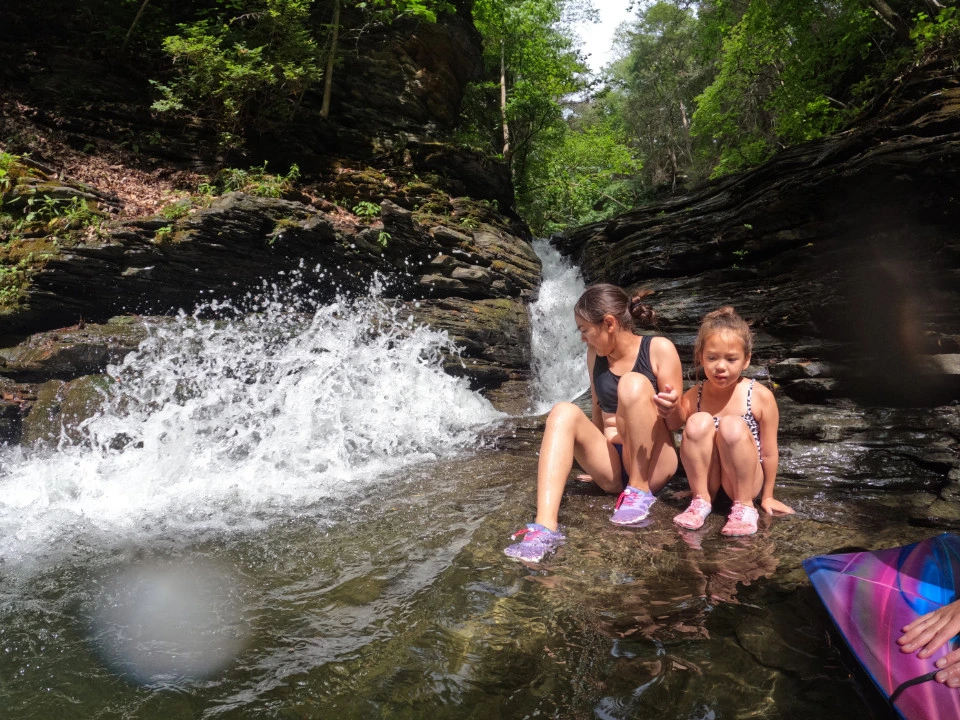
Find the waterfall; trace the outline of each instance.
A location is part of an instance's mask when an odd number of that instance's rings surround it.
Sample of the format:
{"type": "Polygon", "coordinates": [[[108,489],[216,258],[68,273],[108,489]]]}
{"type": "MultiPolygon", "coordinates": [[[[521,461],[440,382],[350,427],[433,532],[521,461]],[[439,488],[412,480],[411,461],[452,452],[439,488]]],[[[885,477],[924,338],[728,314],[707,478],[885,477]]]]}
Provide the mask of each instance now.
{"type": "Polygon", "coordinates": [[[586,288],[579,269],[569,264],[546,239],[537,239],[532,246],[542,262],[542,279],[537,301],[530,306],[532,330],[532,359],[534,378],[532,393],[533,411],[539,413],[546,412],[555,402],[575,399],[589,387],[585,361],[585,347],[581,341],[574,321],[573,310],[576,301],[586,288]]]}
{"type": "Polygon", "coordinates": [[[202,313],[230,320],[201,319],[201,312],[155,321],[140,348],[109,369],[102,411],[81,425],[82,441],[61,440],[58,449],[0,448],[0,562],[8,568],[49,554],[48,564],[83,538],[95,546],[153,537],[195,537],[207,531],[250,530],[287,516],[307,513],[321,520],[359,495],[375,492],[383,477],[411,465],[477,447],[478,430],[503,416],[485,399],[442,370],[442,355],[455,349],[447,334],[416,323],[402,305],[384,300],[376,280],[368,297],[305,306],[289,289],[307,280],[289,277],[285,290],[270,285],[240,308],[213,302],[202,313]]]}

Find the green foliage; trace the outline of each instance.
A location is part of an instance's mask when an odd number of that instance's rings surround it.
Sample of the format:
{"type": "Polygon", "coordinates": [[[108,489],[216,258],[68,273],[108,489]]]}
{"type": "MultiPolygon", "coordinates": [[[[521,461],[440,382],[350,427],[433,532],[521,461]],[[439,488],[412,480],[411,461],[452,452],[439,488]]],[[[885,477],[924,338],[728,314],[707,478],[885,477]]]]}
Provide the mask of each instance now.
{"type": "Polygon", "coordinates": [[[877,19],[863,4],[849,0],[753,0],[735,23],[720,32],[722,41],[715,80],[699,95],[691,132],[711,139],[721,151],[713,175],[718,176],[760,163],[781,147],[813,139],[836,130],[856,108],[836,98],[849,96],[849,73],[862,65],[871,52],[872,39],[879,31],[877,19]]]}
{"type": "Polygon", "coordinates": [[[583,224],[611,217],[628,209],[638,200],[636,183],[632,180],[642,167],[612,120],[607,117],[580,118],[573,126],[560,129],[553,142],[541,144],[525,185],[518,199],[520,210],[537,234],[547,234],[571,226],[583,224]]]}
{"type": "Polygon", "coordinates": [[[173,225],[166,225],[159,228],[155,231],[154,240],[156,244],[163,244],[172,240],[175,232],[173,225]]]}
{"type": "Polygon", "coordinates": [[[960,37],[960,14],[956,6],[944,7],[933,19],[925,13],[918,13],[917,21],[911,33],[911,38],[915,41],[918,52],[923,53],[930,49],[944,44],[960,37]]]}
{"type": "Polygon", "coordinates": [[[475,22],[484,37],[484,61],[491,77],[500,77],[502,72],[505,85],[506,105],[500,106],[500,82],[484,81],[468,89],[461,139],[493,153],[502,153],[504,149],[503,124],[505,120],[509,130],[507,160],[512,164],[515,178],[523,178],[528,169],[535,146],[542,136],[563,123],[563,98],[586,88],[585,66],[577,50],[570,29],[564,21],[565,14],[573,5],[572,0],[476,0],[473,9],[475,22]]]}
{"type": "Polygon", "coordinates": [[[378,243],[382,248],[386,248],[389,242],[393,238],[389,232],[381,230],[378,235],[378,243]]]}
{"type": "Polygon", "coordinates": [[[152,106],[157,112],[185,112],[211,122],[219,129],[221,143],[228,147],[238,145],[249,127],[263,128],[289,121],[293,116],[305,91],[321,77],[318,43],[310,27],[310,10],[313,0],[218,0],[217,6],[195,22],[178,25],[179,33],[164,39],[163,49],[172,59],[176,75],[167,82],[151,81],[161,96],[152,106]]]}
{"type": "Polygon", "coordinates": [[[368,201],[361,201],[352,208],[353,212],[364,221],[370,221],[379,215],[381,211],[380,206],[368,201]]]}
{"type": "Polygon", "coordinates": [[[389,23],[401,17],[410,17],[431,23],[437,21],[437,13],[442,12],[453,13],[457,10],[453,5],[445,0],[434,0],[430,1],[418,0],[361,0],[355,3],[356,8],[366,12],[371,20],[383,23],[389,23]]]}
{"type": "Polygon", "coordinates": [[[709,142],[698,141],[690,132],[691,116],[696,106],[696,98],[713,79],[709,61],[705,60],[698,16],[689,3],[662,0],[639,10],[636,24],[621,40],[625,55],[610,66],[608,73],[608,87],[595,103],[606,110],[623,128],[643,162],[642,180],[648,190],[689,181],[696,182],[709,174],[707,165],[712,149],[709,142]]]}
{"type": "Polygon", "coordinates": [[[0,263],[0,306],[14,305],[23,295],[29,284],[29,265],[24,259],[14,265],[0,263]]]}
{"type": "MultiPolygon", "coordinates": [[[[331,43],[334,27],[318,18],[321,4],[315,0],[213,0],[198,11],[195,20],[177,25],[177,32],[163,38],[162,47],[173,63],[171,77],[150,81],[159,95],[152,106],[156,112],[185,114],[212,124],[218,131],[221,145],[228,148],[242,145],[249,132],[281,127],[295,117],[305,93],[323,79],[327,58],[337,50],[331,43]]],[[[454,6],[445,0],[337,0],[352,7],[351,17],[360,17],[363,28],[371,23],[389,23],[403,16],[433,23],[439,12],[455,12],[454,6]]],[[[352,28],[336,28],[344,39],[349,38],[352,28]]]]}
{"type": "Polygon", "coordinates": [[[180,200],[175,202],[168,204],[161,208],[160,214],[167,219],[174,220],[184,217],[189,214],[193,203],[189,200],[180,200]]]}
{"type": "Polygon", "coordinates": [[[202,195],[220,194],[235,191],[257,196],[278,198],[292,191],[296,182],[300,176],[299,167],[294,163],[286,174],[271,174],[266,172],[267,161],[261,166],[254,166],[247,169],[233,168],[227,168],[220,171],[214,179],[213,183],[201,183],[197,191],[202,195]]]}
{"type": "MultiPolygon", "coordinates": [[[[0,229],[4,229],[7,239],[17,239],[27,233],[51,233],[60,230],[79,230],[90,226],[100,221],[103,216],[83,198],[78,196],[61,198],[39,193],[35,190],[19,195],[11,200],[3,199],[0,203],[0,229]]],[[[0,168],[0,192],[9,192],[13,187],[10,171],[0,168]]]]}

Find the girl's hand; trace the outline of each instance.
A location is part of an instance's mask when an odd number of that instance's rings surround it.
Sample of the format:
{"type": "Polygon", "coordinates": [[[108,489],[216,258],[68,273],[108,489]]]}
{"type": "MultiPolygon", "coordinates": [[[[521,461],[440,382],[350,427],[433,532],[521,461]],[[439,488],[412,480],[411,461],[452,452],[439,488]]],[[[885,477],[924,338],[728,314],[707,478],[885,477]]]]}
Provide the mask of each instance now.
{"type": "Polygon", "coordinates": [[[654,401],[658,414],[662,418],[666,418],[674,411],[680,398],[680,393],[668,384],[664,384],[662,390],[654,397],[654,401]]]}
{"type": "MultiPolygon", "coordinates": [[[[903,628],[903,634],[897,641],[903,653],[911,653],[921,648],[917,655],[921,659],[926,659],[951,638],[960,632],[960,599],[934,611],[921,616],[903,628]]],[[[955,650],[936,662],[937,667],[944,669],[944,673],[938,673],[937,680],[942,683],[949,678],[954,680],[957,684],[950,684],[951,688],[960,686],[960,650],[955,650]]]]}
{"type": "Polygon", "coordinates": [[[792,508],[777,500],[772,497],[762,499],[761,504],[762,509],[769,515],[780,514],[794,514],[795,512],[792,508]]]}

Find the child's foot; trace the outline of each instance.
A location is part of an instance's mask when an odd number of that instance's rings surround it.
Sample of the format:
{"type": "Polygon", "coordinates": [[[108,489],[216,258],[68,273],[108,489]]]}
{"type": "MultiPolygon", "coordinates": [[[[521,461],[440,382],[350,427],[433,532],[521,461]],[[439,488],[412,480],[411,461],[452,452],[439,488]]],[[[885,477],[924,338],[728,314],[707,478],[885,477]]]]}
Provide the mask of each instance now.
{"type": "Polygon", "coordinates": [[[655,500],[654,494],[627,485],[619,497],[613,514],[610,519],[611,522],[620,525],[630,525],[638,523],[646,519],[655,500]]]}
{"type": "Polygon", "coordinates": [[[677,515],[673,518],[673,522],[679,526],[691,530],[696,530],[701,528],[712,509],[711,503],[699,496],[696,496],[685,511],[677,515]]]}
{"type": "Polygon", "coordinates": [[[737,502],[733,507],[726,523],[722,529],[721,534],[727,536],[741,536],[755,534],[757,531],[758,512],[753,506],[737,502]]]}
{"type": "Polygon", "coordinates": [[[512,535],[511,540],[523,536],[523,540],[507,547],[504,552],[507,556],[521,560],[535,563],[541,561],[543,557],[555,551],[565,540],[565,536],[558,531],[552,531],[540,524],[530,524],[512,535]]]}

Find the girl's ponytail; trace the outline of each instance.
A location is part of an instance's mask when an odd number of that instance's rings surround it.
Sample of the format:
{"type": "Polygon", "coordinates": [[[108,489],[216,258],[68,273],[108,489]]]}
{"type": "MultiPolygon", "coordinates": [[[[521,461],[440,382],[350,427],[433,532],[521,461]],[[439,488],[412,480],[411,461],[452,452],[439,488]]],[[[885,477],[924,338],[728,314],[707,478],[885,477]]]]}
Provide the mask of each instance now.
{"type": "Polygon", "coordinates": [[[635,325],[642,328],[656,328],[658,324],[658,316],[655,310],[649,305],[643,302],[643,299],[652,294],[651,290],[645,289],[637,292],[631,299],[629,303],[629,312],[634,321],[635,325]]]}

